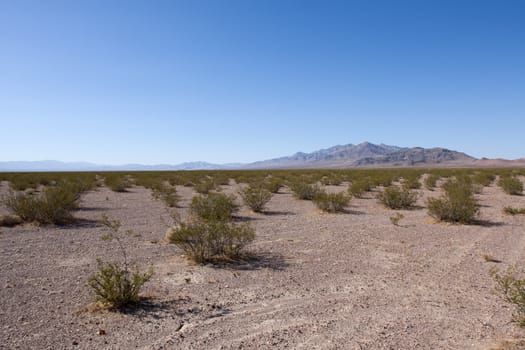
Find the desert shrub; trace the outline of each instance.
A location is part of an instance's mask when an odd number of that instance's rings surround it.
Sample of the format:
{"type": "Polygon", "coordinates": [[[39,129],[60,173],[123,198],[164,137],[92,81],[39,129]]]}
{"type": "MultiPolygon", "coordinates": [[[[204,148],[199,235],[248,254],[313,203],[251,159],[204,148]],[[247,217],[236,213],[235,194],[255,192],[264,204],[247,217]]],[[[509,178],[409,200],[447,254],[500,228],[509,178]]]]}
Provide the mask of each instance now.
{"type": "Polygon", "coordinates": [[[386,188],[378,194],[377,198],[382,204],[391,209],[407,209],[411,207],[417,200],[418,195],[417,192],[414,192],[405,187],[401,188],[397,186],[391,186],[386,188]]]}
{"type": "Polygon", "coordinates": [[[421,188],[421,184],[419,180],[420,175],[418,174],[414,175],[413,175],[405,177],[403,183],[403,187],[407,188],[408,189],[419,189],[421,188]]]}
{"type": "Polygon", "coordinates": [[[170,242],[182,249],[189,258],[199,263],[204,263],[209,261],[226,259],[230,260],[240,257],[244,248],[255,239],[255,230],[248,224],[238,224],[218,221],[204,222],[197,221],[192,223],[181,223],[179,226],[171,228],[168,233],[168,238],[170,242]]]}
{"type": "Polygon", "coordinates": [[[434,174],[428,174],[425,179],[424,182],[425,187],[429,190],[433,191],[437,185],[437,181],[439,180],[439,176],[434,174]]]}
{"type": "Polygon", "coordinates": [[[324,211],[333,213],[340,212],[344,212],[345,207],[347,207],[350,201],[351,197],[346,194],[341,192],[337,193],[328,193],[325,191],[321,191],[314,197],[313,201],[318,208],[324,211]]]}
{"type": "Polygon", "coordinates": [[[279,192],[279,191],[283,186],[283,184],[281,180],[277,178],[273,178],[273,177],[269,179],[268,179],[263,182],[263,186],[270,192],[275,194],[279,192]]]}
{"type": "Polygon", "coordinates": [[[113,308],[121,308],[131,303],[139,301],[139,294],[143,286],[152,276],[152,271],[150,270],[144,273],[137,271],[130,271],[125,267],[120,264],[111,262],[105,263],[99,259],[97,260],[98,270],[96,273],[89,277],[87,283],[94,290],[96,300],[113,308]]]}
{"type": "Polygon", "coordinates": [[[340,186],[343,181],[342,177],[338,174],[332,174],[328,176],[323,176],[320,180],[321,184],[326,186],[327,185],[340,186]]]}
{"type": "Polygon", "coordinates": [[[4,201],[7,208],[19,217],[25,222],[36,222],[42,224],[63,224],[72,221],[72,211],[78,208],[80,197],[80,192],[76,186],[64,182],[63,184],[46,188],[42,194],[29,194],[22,192],[18,192],[10,191],[4,201]]]}
{"type": "Polygon", "coordinates": [[[317,196],[321,189],[320,188],[317,184],[310,184],[305,182],[299,181],[290,184],[290,188],[296,197],[296,198],[304,200],[312,200],[317,196]]]}
{"type": "Polygon", "coordinates": [[[176,207],[178,204],[180,198],[177,192],[175,187],[164,183],[160,183],[152,187],[152,196],[156,199],[161,200],[169,207],[176,207]]]}
{"type": "Polygon", "coordinates": [[[523,183],[517,177],[509,176],[502,176],[498,182],[498,185],[502,188],[505,193],[512,195],[518,195],[522,194],[523,190],[523,183]]]}
{"type": "Polygon", "coordinates": [[[194,184],[193,188],[194,186],[195,191],[201,194],[207,194],[211,191],[215,189],[217,187],[213,178],[207,178],[209,177],[206,178],[201,180],[194,184]]]}
{"type": "MultiPolygon", "coordinates": [[[[109,219],[106,215],[102,215],[101,223],[109,229],[108,233],[102,236],[102,239],[109,241],[115,240],[123,257],[123,263],[111,262],[104,262],[97,258],[97,272],[90,276],[87,281],[88,286],[92,288],[95,295],[96,301],[100,302],[112,308],[119,309],[127,305],[138,301],[140,291],[144,284],[151,279],[153,272],[152,267],[146,272],[142,273],[137,270],[130,272],[127,254],[124,244],[124,236],[119,232],[121,225],[119,221],[109,219]]],[[[127,235],[131,235],[133,231],[127,231],[127,235]]]]}
{"type": "Polygon", "coordinates": [[[19,216],[15,215],[2,215],[4,216],[0,216],[0,227],[13,227],[23,223],[23,221],[19,216]]]}
{"type": "Polygon", "coordinates": [[[265,206],[270,200],[273,194],[265,188],[261,186],[254,185],[250,185],[250,186],[243,188],[239,193],[243,200],[244,204],[251,208],[255,212],[262,212],[265,206]]]}
{"type": "Polygon", "coordinates": [[[479,213],[479,205],[475,198],[471,183],[453,179],[448,181],[443,187],[445,190],[445,194],[440,198],[429,198],[427,202],[428,210],[430,215],[442,221],[462,223],[472,223],[477,217],[479,213]]]}
{"type": "Polygon", "coordinates": [[[523,276],[525,271],[517,271],[516,267],[512,267],[503,273],[501,273],[496,269],[491,270],[491,274],[496,283],[496,290],[505,302],[515,305],[515,310],[512,316],[512,322],[516,323],[520,328],[525,328],[525,279],[523,276]]]}
{"type": "Polygon", "coordinates": [[[107,187],[109,187],[112,191],[117,192],[126,192],[127,190],[128,189],[132,187],[132,182],[130,177],[128,176],[113,174],[109,174],[105,177],[104,181],[107,187]]]}
{"type": "Polygon", "coordinates": [[[518,208],[508,207],[504,207],[503,210],[504,213],[511,215],[525,215],[525,208],[518,208]]]}
{"type": "Polygon", "coordinates": [[[190,213],[194,216],[205,221],[227,221],[231,220],[233,214],[237,209],[238,207],[235,203],[235,195],[227,195],[220,193],[207,193],[209,194],[193,196],[190,206],[190,213]]]}
{"type": "Polygon", "coordinates": [[[495,179],[496,178],[494,174],[485,172],[476,172],[476,173],[472,175],[472,180],[474,184],[476,184],[480,185],[484,187],[490,186],[495,179]]]}
{"type": "Polygon", "coordinates": [[[362,198],[363,194],[372,190],[373,186],[370,179],[368,178],[363,178],[355,181],[350,185],[348,190],[349,194],[357,198],[362,198]]]}

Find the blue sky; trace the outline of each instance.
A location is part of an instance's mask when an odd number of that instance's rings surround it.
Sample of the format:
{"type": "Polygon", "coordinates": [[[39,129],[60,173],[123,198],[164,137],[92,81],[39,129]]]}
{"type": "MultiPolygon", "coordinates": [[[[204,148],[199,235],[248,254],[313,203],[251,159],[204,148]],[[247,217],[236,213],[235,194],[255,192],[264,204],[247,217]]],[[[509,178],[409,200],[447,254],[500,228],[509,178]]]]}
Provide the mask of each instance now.
{"type": "Polygon", "coordinates": [[[367,141],[401,146],[444,147],[459,150],[474,156],[514,158],[525,157],[525,1],[494,0],[298,1],[287,0],[89,1],[12,1],[0,1],[0,160],[38,160],[87,161],[105,164],[141,163],[148,164],[204,160],[218,163],[255,161],[343,144],[367,141]]]}

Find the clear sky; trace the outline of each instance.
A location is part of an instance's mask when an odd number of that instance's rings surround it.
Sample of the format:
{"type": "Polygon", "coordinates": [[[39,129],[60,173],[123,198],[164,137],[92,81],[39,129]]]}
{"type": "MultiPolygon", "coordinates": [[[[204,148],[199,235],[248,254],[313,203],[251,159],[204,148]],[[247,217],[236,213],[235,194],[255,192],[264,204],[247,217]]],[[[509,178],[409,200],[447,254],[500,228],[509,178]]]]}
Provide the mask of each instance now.
{"type": "Polygon", "coordinates": [[[104,164],[143,163],[171,163],[202,160],[219,163],[255,161],[343,144],[367,141],[402,146],[447,147],[478,157],[525,158],[525,0],[412,0],[311,1],[273,0],[104,1],[1,0],[0,9],[0,160],[39,160],[86,161],[104,164]]]}

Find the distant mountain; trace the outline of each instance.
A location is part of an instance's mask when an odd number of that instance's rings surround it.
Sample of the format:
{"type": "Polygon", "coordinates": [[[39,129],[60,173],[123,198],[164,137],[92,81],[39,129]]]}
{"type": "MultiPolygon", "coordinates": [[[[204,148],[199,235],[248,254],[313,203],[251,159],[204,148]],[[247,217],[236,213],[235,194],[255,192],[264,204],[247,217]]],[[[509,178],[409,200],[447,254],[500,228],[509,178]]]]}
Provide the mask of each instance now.
{"type": "Polygon", "coordinates": [[[148,171],[191,170],[204,170],[237,168],[241,164],[225,164],[223,165],[204,162],[189,162],[176,165],[163,164],[153,165],[132,164],[118,165],[102,165],[84,162],[63,162],[50,160],[44,161],[18,161],[0,162],[0,171],[21,172],[27,171],[31,172],[36,171],[148,171]]]}
{"type": "Polygon", "coordinates": [[[377,145],[369,142],[356,144],[339,145],[309,153],[299,152],[289,156],[250,163],[215,164],[204,162],[191,162],[174,165],[165,164],[153,165],[130,164],[122,165],[100,165],[82,162],[68,163],[56,161],[16,162],[0,162],[0,171],[150,171],[173,170],[205,170],[228,169],[291,169],[314,168],[343,168],[366,167],[396,167],[419,166],[525,166],[525,159],[512,160],[496,159],[477,159],[464,153],[443,148],[400,147],[381,144],[377,145]]]}
{"type": "Polygon", "coordinates": [[[248,164],[247,167],[256,169],[261,168],[341,168],[354,167],[395,166],[422,166],[444,164],[459,164],[468,165],[477,159],[463,153],[442,148],[435,148],[427,149],[418,147],[406,148],[381,144],[378,145],[367,142],[356,145],[350,144],[341,146],[337,146],[309,153],[297,153],[291,156],[279,158],[248,164]]]}

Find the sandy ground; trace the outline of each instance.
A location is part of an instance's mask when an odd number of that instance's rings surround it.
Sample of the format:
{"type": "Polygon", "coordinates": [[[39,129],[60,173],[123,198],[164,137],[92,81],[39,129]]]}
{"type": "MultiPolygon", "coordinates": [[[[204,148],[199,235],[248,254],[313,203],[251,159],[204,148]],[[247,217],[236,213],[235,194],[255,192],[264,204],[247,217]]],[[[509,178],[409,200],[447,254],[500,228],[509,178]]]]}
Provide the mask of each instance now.
{"type": "MultiPolygon", "coordinates": [[[[513,310],[493,293],[494,283],[488,272],[492,266],[504,268],[512,264],[522,264],[525,253],[524,217],[514,217],[502,214],[503,206],[525,207],[525,197],[505,195],[498,187],[490,186],[479,196],[483,225],[450,225],[433,222],[424,209],[426,196],[439,196],[438,192],[421,191],[418,208],[402,212],[401,227],[394,226],[388,218],[396,212],[381,207],[373,197],[353,200],[347,214],[322,214],[311,202],[295,200],[286,188],[272,198],[266,214],[255,214],[242,207],[238,218],[250,222],[257,229],[257,238],[250,248],[259,258],[257,262],[234,265],[227,267],[195,265],[185,259],[178,247],[162,242],[170,221],[163,204],[152,199],[149,191],[136,186],[127,193],[116,193],[100,188],[83,196],[81,209],[74,215],[82,220],[68,227],[40,227],[29,225],[0,229],[0,349],[489,349],[500,341],[522,336],[523,332],[509,322],[513,310]],[[127,240],[129,253],[141,268],[153,265],[155,274],[142,293],[149,298],[127,313],[116,313],[93,308],[93,296],[85,281],[96,269],[96,259],[116,260],[120,258],[116,244],[99,239],[105,229],[96,222],[103,213],[122,222],[123,230],[131,229],[141,237],[127,240]],[[498,264],[484,261],[484,253],[503,261],[498,264]]],[[[181,211],[185,212],[193,193],[191,188],[180,187],[181,211]]],[[[345,191],[347,186],[336,186],[331,191],[345,191]]],[[[235,192],[236,186],[229,186],[224,191],[235,192]]],[[[3,182],[0,191],[5,193],[7,185],[3,182]]]]}

